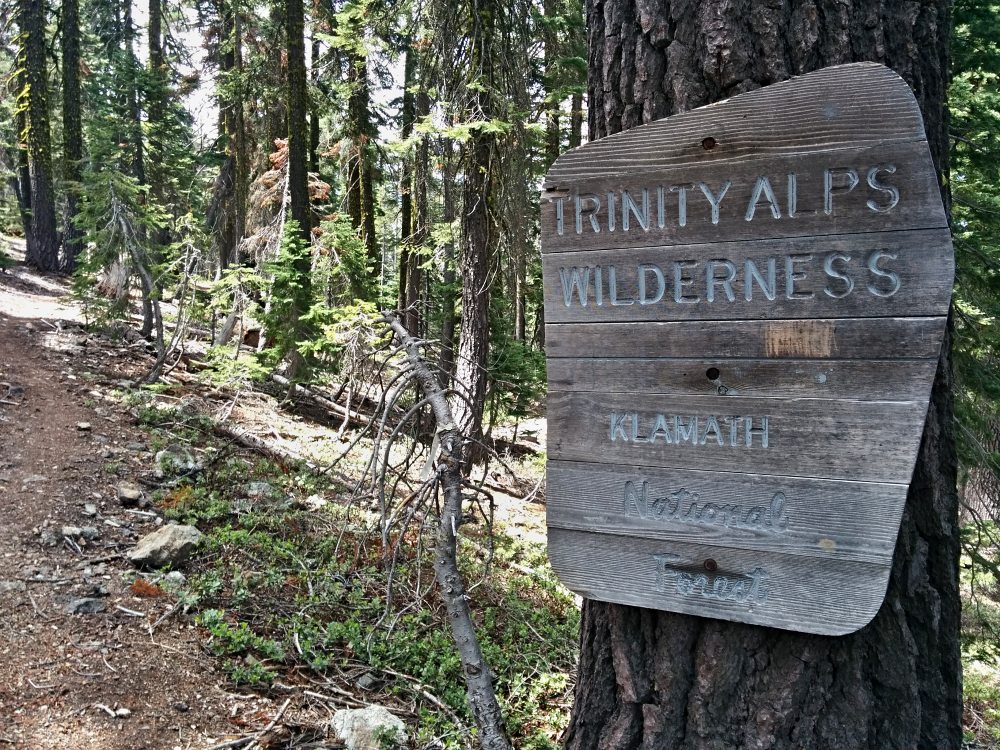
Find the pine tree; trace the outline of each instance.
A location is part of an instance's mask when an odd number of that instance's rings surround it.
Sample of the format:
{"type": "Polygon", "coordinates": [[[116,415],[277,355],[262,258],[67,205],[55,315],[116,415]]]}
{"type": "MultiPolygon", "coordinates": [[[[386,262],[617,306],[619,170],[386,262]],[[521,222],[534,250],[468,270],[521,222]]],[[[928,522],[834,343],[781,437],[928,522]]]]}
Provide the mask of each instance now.
{"type": "Polygon", "coordinates": [[[82,176],[83,143],[80,77],[81,53],[81,40],[79,0],[64,0],[62,7],[62,79],[63,150],[64,170],[67,191],[63,219],[63,232],[64,250],[63,269],[71,272],[75,267],[77,257],[80,253],[83,233],[76,225],[79,208],[79,193],[82,176]]]}
{"type": "MultiPolygon", "coordinates": [[[[872,623],[852,635],[830,638],[591,601],[584,602],[579,673],[574,706],[565,746],[570,750],[615,750],[766,747],[775,750],[958,750],[962,740],[961,671],[959,647],[958,543],[948,341],[939,364],[922,445],[908,497],[885,603],[872,623]]],[[[588,0],[591,39],[590,134],[595,139],[826,65],[863,60],[881,61],[895,69],[914,87],[937,168],[947,169],[947,143],[944,84],[947,79],[948,3],[927,2],[905,13],[878,2],[854,0],[788,16],[783,8],[752,4],[727,6],[706,14],[689,5],[649,5],[631,0],[588,0]]]]}
{"type": "Polygon", "coordinates": [[[20,106],[26,111],[23,136],[27,144],[27,156],[30,181],[30,226],[27,235],[27,263],[43,271],[59,270],[59,238],[56,223],[51,141],[49,122],[48,85],[45,32],[47,4],[39,0],[19,0],[18,19],[21,35],[20,65],[24,70],[23,87],[19,93],[20,106]]]}

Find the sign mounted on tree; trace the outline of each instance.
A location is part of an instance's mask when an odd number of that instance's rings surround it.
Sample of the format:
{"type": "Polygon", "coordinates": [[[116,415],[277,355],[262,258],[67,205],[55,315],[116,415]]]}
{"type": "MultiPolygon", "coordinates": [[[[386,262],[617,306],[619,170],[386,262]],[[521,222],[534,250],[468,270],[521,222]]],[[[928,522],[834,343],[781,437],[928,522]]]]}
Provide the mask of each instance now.
{"type": "Polygon", "coordinates": [[[542,250],[549,383],[547,497],[549,557],[566,586],[588,598],[835,636],[857,630],[875,616],[884,596],[906,495],[920,441],[950,301],[954,265],[949,229],[916,100],[894,72],[873,63],[832,67],[590,143],[559,158],[545,180],[542,207],[542,250]]]}

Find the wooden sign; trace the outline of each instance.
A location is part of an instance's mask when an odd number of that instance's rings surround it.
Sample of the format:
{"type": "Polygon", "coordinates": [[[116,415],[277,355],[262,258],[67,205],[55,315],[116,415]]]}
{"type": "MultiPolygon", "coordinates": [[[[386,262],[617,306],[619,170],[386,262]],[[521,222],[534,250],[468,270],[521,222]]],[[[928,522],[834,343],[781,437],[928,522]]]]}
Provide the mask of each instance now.
{"type": "Polygon", "coordinates": [[[832,67],[588,144],[559,158],[545,180],[542,205],[542,245],[549,386],[547,494],[549,553],[553,567],[569,588],[588,598],[822,634],[848,634],[869,622],[883,601],[901,516],[919,445],[950,301],[954,267],[950,235],[917,103],[899,76],[876,63],[832,67]]]}

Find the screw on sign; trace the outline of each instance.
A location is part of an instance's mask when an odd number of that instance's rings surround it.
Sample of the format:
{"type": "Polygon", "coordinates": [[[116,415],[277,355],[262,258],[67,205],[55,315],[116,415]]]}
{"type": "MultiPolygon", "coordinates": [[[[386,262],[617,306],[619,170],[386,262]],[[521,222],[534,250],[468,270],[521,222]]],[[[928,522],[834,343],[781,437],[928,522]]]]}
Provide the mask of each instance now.
{"type": "Polygon", "coordinates": [[[543,187],[542,250],[549,385],[549,451],[547,497],[550,560],[566,586],[589,598],[828,635],[853,632],[873,618],[885,594],[895,541],[924,423],[951,295],[954,251],[917,104],[905,83],[886,67],[867,63],[832,67],[596,141],[560,157],[543,187]]]}

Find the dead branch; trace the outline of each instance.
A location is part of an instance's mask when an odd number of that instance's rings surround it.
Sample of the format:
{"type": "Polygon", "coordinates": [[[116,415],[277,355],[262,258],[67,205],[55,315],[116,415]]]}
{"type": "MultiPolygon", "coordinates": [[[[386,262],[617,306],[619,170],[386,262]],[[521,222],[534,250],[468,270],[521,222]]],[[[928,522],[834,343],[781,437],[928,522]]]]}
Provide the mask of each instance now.
{"type": "Polygon", "coordinates": [[[413,371],[414,375],[433,410],[440,450],[436,469],[444,492],[444,501],[439,519],[434,567],[440,593],[447,610],[452,633],[463,667],[470,706],[480,732],[480,747],[484,750],[512,750],[494,688],[492,673],[483,655],[474,627],[465,586],[457,565],[456,553],[457,531],[462,522],[462,454],[463,438],[454,421],[448,401],[435,373],[422,357],[418,343],[392,313],[384,312],[383,319],[391,328],[413,371]]]}
{"type": "Polygon", "coordinates": [[[267,442],[246,430],[228,422],[213,424],[213,430],[221,436],[229,438],[246,447],[279,462],[295,461],[303,463],[308,470],[314,473],[321,473],[320,469],[314,464],[306,460],[301,456],[278,446],[267,442]]]}
{"type": "Polygon", "coordinates": [[[350,423],[360,427],[368,427],[372,422],[371,418],[359,412],[351,410],[340,405],[311,389],[291,382],[279,374],[272,374],[269,379],[296,394],[305,398],[324,410],[343,417],[350,423]]]}

